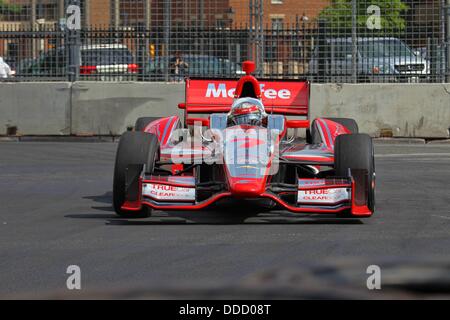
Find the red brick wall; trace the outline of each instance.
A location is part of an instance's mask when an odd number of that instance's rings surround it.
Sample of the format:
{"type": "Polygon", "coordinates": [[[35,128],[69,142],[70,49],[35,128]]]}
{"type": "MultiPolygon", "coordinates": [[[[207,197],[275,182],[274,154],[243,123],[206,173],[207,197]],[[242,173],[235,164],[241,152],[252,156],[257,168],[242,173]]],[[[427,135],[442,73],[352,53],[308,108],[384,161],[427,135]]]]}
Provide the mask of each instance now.
{"type": "MultiPolygon", "coordinates": [[[[271,18],[276,17],[284,17],[284,21],[287,23],[295,23],[297,14],[300,18],[304,14],[308,17],[310,21],[316,18],[321,11],[330,3],[330,0],[283,0],[281,4],[273,4],[271,0],[264,0],[264,16],[263,20],[264,25],[271,26],[271,18]]],[[[235,23],[240,24],[248,23],[249,19],[249,2],[240,0],[229,0],[230,6],[234,9],[236,14],[235,23]]]]}
{"type": "Polygon", "coordinates": [[[110,25],[112,20],[111,17],[112,10],[110,4],[111,6],[111,0],[96,0],[94,1],[90,1],[90,20],[87,24],[94,25],[101,25],[108,26],[110,25]]]}

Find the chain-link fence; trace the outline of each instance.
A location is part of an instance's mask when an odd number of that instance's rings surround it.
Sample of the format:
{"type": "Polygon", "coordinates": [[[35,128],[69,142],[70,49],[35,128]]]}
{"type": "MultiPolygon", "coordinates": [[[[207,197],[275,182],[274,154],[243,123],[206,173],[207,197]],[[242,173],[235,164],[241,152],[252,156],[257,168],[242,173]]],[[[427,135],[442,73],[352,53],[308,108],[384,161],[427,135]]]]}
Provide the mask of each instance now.
{"type": "Polygon", "coordinates": [[[315,82],[450,82],[450,0],[319,0],[315,1],[291,0],[100,0],[83,1],[71,0],[0,0],[0,55],[10,66],[13,72],[7,81],[62,81],[89,80],[112,81],[180,81],[185,77],[237,77],[242,74],[241,62],[250,59],[257,61],[259,76],[267,78],[308,78],[315,82]],[[70,5],[80,6],[80,29],[69,28],[67,24],[76,12],[69,10],[70,5]]]}

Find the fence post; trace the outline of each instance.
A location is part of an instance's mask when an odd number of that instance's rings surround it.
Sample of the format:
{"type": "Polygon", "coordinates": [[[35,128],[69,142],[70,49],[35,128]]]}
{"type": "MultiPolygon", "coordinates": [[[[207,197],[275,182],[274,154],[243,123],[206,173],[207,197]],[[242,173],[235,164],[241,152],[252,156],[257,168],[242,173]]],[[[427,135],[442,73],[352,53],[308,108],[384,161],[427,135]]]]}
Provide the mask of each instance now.
{"type": "Polygon", "coordinates": [[[164,54],[167,58],[168,59],[164,59],[165,63],[164,69],[165,69],[165,80],[167,83],[170,79],[170,67],[171,69],[170,62],[171,64],[170,52],[171,20],[171,0],[165,0],[164,3],[164,54]]]}
{"type": "Polygon", "coordinates": [[[442,59],[442,43],[440,46],[440,40],[434,37],[431,40],[430,51],[429,55],[430,61],[430,73],[433,77],[434,78],[434,82],[442,82],[442,69],[441,65],[442,59]]]}
{"type": "Polygon", "coordinates": [[[81,11],[80,4],[79,0],[69,0],[66,10],[67,21],[66,24],[67,39],[68,69],[68,77],[70,82],[79,81],[81,59],[80,55],[81,41],[81,11]]]}
{"type": "Polygon", "coordinates": [[[447,67],[446,74],[447,72],[446,81],[448,83],[450,83],[450,0],[447,0],[446,13],[447,24],[446,39],[447,62],[447,67]]]}
{"type": "Polygon", "coordinates": [[[327,45],[327,20],[319,19],[318,24],[318,28],[317,51],[317,77],[316,81],[319,81],[321,78],[321,82],[325,82],[327,59],[326,49],[327,45]]]}
{"type": "Polygon", "coordinates": [[[257,72],[258,76],[263,77],[264,73],[263,67],[264,61],[264,27],[263,23],[264,9],[263,0],[260,0],[259,4],[258,23],[258,32],[257,49],[258,53],[257,66],[257,72]]]}
{"type": "Polygon", "coordinates": [[[352,0],[352,83],[357,83],[357,53],[358,55],[357,46],[357,2],[356,0],[352,0]]]}

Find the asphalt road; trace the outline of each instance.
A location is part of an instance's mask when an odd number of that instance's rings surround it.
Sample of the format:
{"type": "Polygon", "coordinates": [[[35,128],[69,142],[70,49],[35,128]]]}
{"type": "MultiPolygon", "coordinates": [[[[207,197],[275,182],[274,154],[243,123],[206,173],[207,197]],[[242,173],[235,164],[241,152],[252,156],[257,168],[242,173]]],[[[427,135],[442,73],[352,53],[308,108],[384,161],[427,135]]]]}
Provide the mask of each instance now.
{"type": "Polygon", "coordinates": [[[158,213],[158,217],[142,220],[121,220],[116,218],[111,207],[112,174],[116,143],[42,143],[0,143],[0,297],[34,296],[43,297],[52,292],[59,292],[73,298],[81,293],[66,291],[66,270],[69,265],[78,265],[82,272],[82,293],[103,290],[141,288],[206,284],[213,285],[235,283],[263,271],[355,259],[361,259],[365,262],[352,267],[364,274],[367,264],[381,264],[387,258],[401,258],[421,260],[431,258],[450,259],[450,145],[376,145],[377,187],[377,212],[373,218],[365,220],[346,220],[312,215],[300,218],[282,212],[261,214],[242,223],[234,217],[233,206],[221,212],[210,212],[179,214],[158,213]]]}

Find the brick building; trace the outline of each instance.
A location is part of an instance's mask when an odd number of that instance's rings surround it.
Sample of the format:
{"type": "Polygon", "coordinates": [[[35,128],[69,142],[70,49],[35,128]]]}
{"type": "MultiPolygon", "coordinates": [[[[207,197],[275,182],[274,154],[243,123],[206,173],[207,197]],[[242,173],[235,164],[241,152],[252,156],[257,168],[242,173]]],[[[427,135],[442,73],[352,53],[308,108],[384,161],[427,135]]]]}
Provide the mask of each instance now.
{"type": "MultiPolygon", "coordinates": [[[[262,1],[263,25],[269,27],[276,27],[282,24],[294,23],[299,20],[304,21],[313,21],[325,7],[330,4],[331,0],[188,0],[79,0],[82,8],[84,26],[98,25],[105,26],[132,26],[137,25],[160,26],[169,12],[171,25],[186,26],[227,27],[234,25],[247,25],[250,20],[250,6],[256,7],[260,1],[262,1]]],[[[0,26],[23,26],[56,25],[65,15],[64,8],[70,0],[3,0],[4,3],[17,6],[14,10],[0,12],[0,26]]],[[[440,0],[403,0],[410,8],[407,18],[411,24],[423,26],[438,21],[440,13],[440,0]]]]}
{"type": "MultiPolygon", "coordinates": [[[[84,26],[96,25],[109,26],[133,26],[138,24],[149,26],[160,25],[170,11],[172,25],[212,27],[228,27],[234,25],[244,25],[249,23],[250,4],[260,2],[258,0],[117,0],[79,0],[82,8],[84,26]]],[[[46,25],[55,25],[65,15],[64,8],[69,0],[5,0],[5,3],[9,3],[20,8],[6,12],[0,13],[0,26],[4,24],[25,26],[46,25]]],[[[323,8],[329,4],[329,0],[263,0],[264,24],[268,25],[293,22],[299,17],[314,19],[323,8]]]]}
{"type": "MultiPolygon", "coordinates": [[[[330,4],[330,0],[317,0],[313,1],[303,0],[263,0],[263,25],[269,27],[278,26],[281,24],[286,24],[295,23],[298,19],[305,20],[314,20],[324,8],[330,4]]],[[[235,23],[240,24],[249,23],[250,8],[249,1],[229,0],[230,7],[237,13],[236,16],[235,23]]],[[[256,7],[259,1],[257,0],[253,0],[254,7],[256,7]]]]}
{"type": "MultiPolygon", "coordinates": [[[[123,41],[134,53],[137,48],[135,26],[141,26],[149,29],[146,40],[153,56],[163,55],[170,51],[196,52],[229,57],[235,52],[235,60],[239,61],[257,46],[254,36],[251,31],[256,29],[255,20],[259,22],[266,31],[263,44],[259,48],[264,60],[276,64],[280,61],[295,60],[306,64],[309,58],[309,46],[304,31],[297,32],[294,38],[291,33],[282,34],[277,29],[284,27],[291,27],[299,22],[314,33],[315,25],[306,22],[313,22],[324,8],[330,4],[333,0],[152,0],[79,0],[82,12],[82,27],[96,26],[107,29],[111,27],[122,28],[128,35],[118,37],[110,41],[123,41]],[[223,29],[239,29],[233,35],[236,40],[232,43],[223,37],[223,29]],[[195,33],[204,28],[213,31],[207,36],[195,33]],[[163,41],[170,37],[170,44],[163,41]]],[[[10,30],[17,27],[37,31],[42,29],[57,28],[65,16],[65,6],[72,0],[3,0],[3,3],[14,5],[11,9],[0,9],[0,30],[10,30]]],[[[445,36],[440,30],[440,17],[441,13],[440,0],[403,0],[410,8],[405,15],[407,43],[414,47],[425,47],[429,41],[445,36]]],[[[57,41],[52,42],[47,39],[32,37],[22,39],[0,35],[0,55],[12,57],[17,61],[26,57],[37,57],[40,53],[58,45],[57,41]]],[[[108,41],[114,34],[105,32],[97,35],[91,41],[108,41]]]]}

